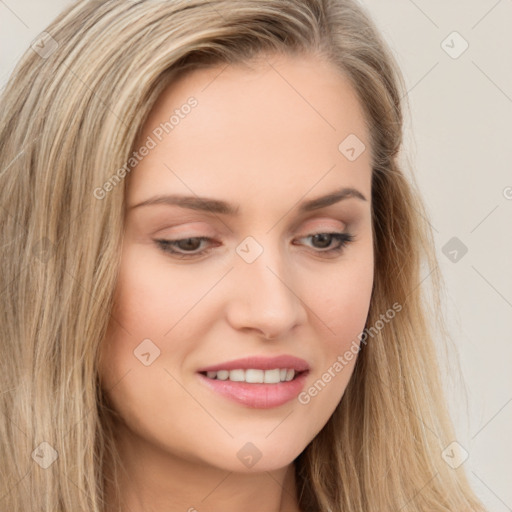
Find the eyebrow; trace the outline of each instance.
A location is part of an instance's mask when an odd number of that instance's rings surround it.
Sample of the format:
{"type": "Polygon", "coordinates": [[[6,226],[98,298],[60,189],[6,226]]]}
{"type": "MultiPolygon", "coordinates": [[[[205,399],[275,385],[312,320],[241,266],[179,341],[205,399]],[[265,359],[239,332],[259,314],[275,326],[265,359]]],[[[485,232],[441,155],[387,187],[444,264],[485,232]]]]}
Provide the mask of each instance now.
{"type": "MultiPolygon", "coordinates": [[[[234,216],[239,215],[239,206],[220,200],[212,198],[194,196],[172,195],[157,195],[132,206],[128,208],[131,210],[140,207],[154,205],[172,205],[194,210],[205,211],[213,213],[234,216]]],[[[357,189],[345,187],[334,191],[328,194],[302,202],[299,208],[299,213],[304,213],[327,207],[346,199],[355,198],[363,201],[367,201],[366,197],[357,189]]]]}

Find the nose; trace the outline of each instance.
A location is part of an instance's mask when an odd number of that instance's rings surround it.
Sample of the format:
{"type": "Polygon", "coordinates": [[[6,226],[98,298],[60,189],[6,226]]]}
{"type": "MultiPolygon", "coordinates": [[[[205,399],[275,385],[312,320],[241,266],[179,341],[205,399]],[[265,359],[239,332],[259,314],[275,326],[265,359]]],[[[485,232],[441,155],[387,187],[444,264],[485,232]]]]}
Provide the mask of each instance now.
{"type": "Polygon", "coordinates": [[[233,279],[231,295],[227,305],[227,319],[233,328],[247,332],[254,331],[268,340],[284,337],[295,327],[304,323],[307,318],[306,307],[300,293],[298,280],[294,278],[290,267],[277,252],[273,253],[267,248],[254,262],[248,263],[242,260],[237,261],[232,275],[233,279]]]}

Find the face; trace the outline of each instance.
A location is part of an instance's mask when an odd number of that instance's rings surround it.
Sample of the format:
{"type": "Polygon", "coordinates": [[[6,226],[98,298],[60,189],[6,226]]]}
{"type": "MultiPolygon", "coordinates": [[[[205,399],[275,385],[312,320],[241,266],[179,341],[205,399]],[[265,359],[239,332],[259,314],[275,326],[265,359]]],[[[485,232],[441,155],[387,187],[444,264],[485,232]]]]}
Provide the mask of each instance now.
{"type": "Polygon", "coordinates": [[[266,471],[289,465],[325,425],[341,399],[357,360],[343,355],[355,351],[368,314],[373,280],[373,260],[371,214],[371,171],[369,136],[361,107],[348,81],[330,64],[304,57],[273,57],[255,61],[252,68],[230,65],[188,72],[163,92],[148,118],[137,146],[139,163],[128,176],[127,206],[120,272],[111,325],[103,346],[100,371],[103,387],[122,421],[120,435],[128,435],[161,456],[239,472],[266,471]]]}

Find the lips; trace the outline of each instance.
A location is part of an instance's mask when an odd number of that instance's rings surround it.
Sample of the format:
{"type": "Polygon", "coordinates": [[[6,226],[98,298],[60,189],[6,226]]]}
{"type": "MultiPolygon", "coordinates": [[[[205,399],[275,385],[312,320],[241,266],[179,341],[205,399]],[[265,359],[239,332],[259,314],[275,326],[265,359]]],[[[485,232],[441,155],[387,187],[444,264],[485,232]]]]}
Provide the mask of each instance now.
{"type": "Polygon", "coordinates": [[[281,406],[295,398],[303,388],[310,369],[309,364],[304,360],[288,354],[275,357],[267,357],[257,356],[234,360],[205,367],[198,370],[199,378],[204,385],[216,394],[250,408],[265,409],[281,406]],[[273,376],[272,382],[254,382],[239,381],[242,375],[246,377],[255,372],[262,374],[273,376]],[[283,371],[285,368],[288,375],[293,375],[290,380],[276,381],[277,374],[283,371]],[[233,380],[226,378],[226,374],[237,377],[233,380]],[[280,370],[274,375],[276,369],[280,370]]]}

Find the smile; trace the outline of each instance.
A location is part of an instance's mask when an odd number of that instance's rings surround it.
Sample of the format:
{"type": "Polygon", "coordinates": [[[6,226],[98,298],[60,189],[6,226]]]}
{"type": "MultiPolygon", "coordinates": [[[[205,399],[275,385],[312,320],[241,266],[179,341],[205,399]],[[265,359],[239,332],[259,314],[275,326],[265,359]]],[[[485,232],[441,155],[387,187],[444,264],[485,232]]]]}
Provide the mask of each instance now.
{"type": "Polygon", "coordinates": [[[280,382],[287,382],[293,380],[297,372],[294,369],[280,368],[266,370],[258,369],[235,369],[230,371],[226,370],[202,372],[210,379],[214,379],[224,381],[255,383],[276,384],[280,382]]]}

